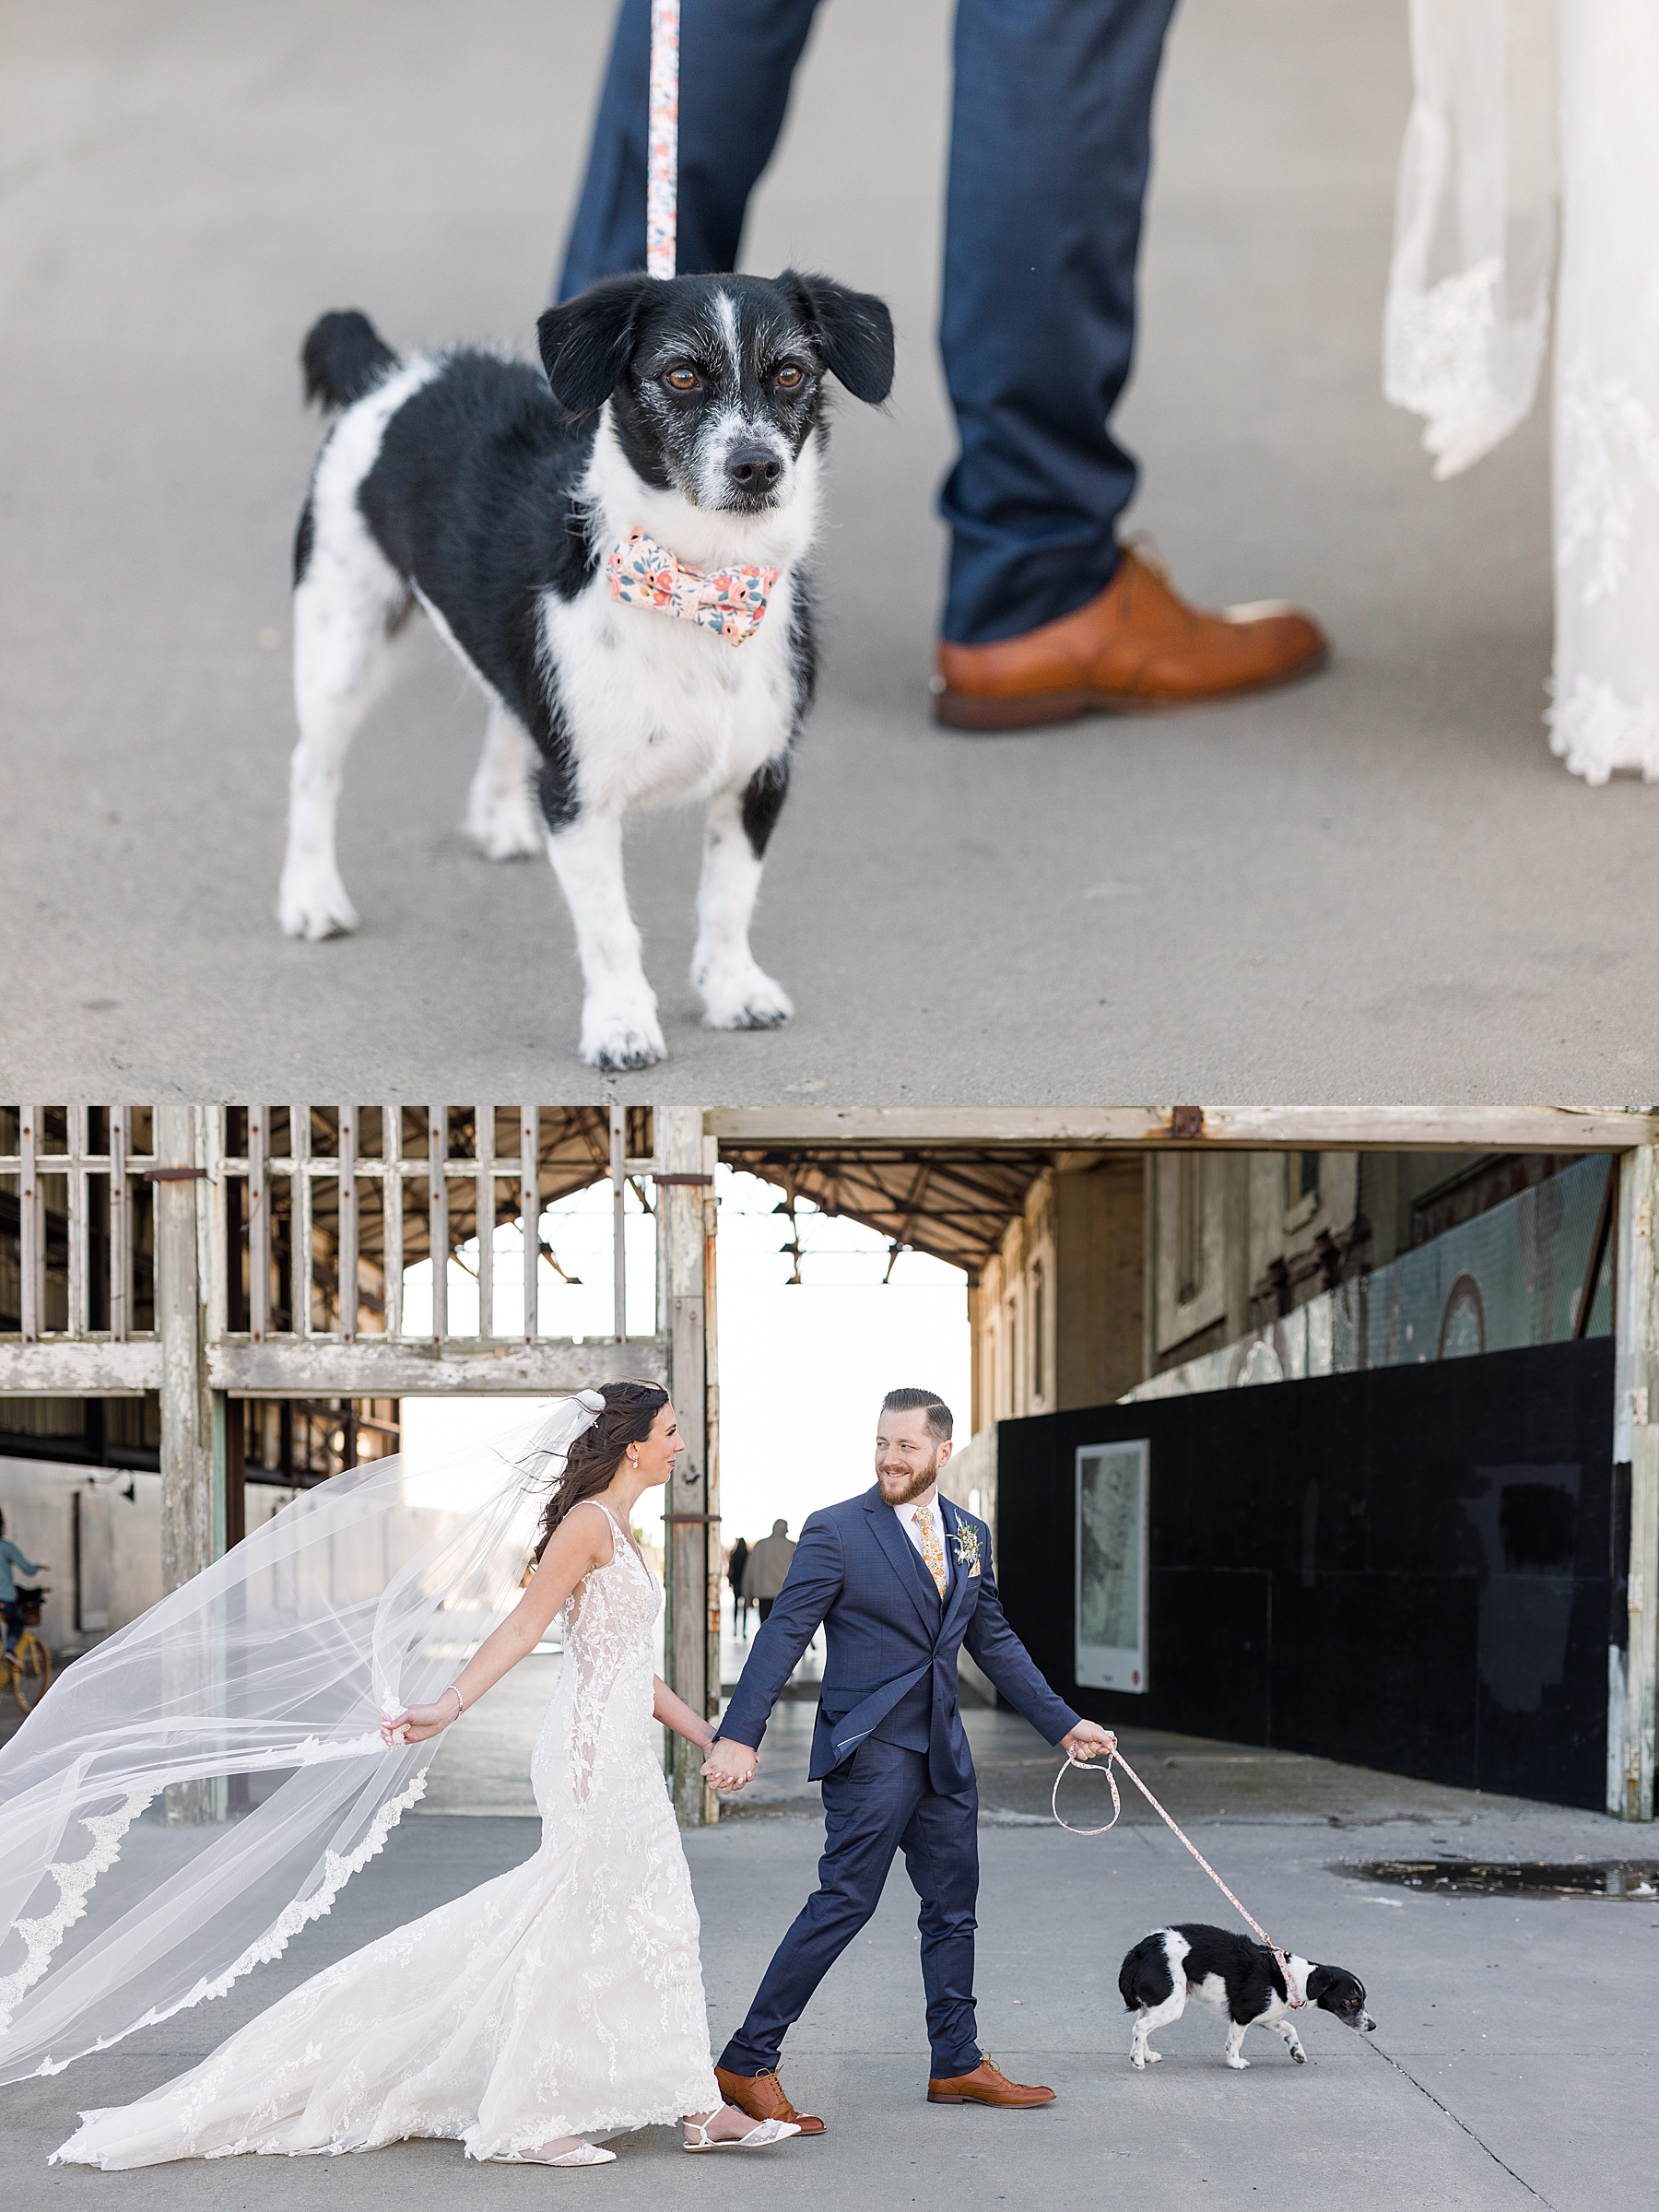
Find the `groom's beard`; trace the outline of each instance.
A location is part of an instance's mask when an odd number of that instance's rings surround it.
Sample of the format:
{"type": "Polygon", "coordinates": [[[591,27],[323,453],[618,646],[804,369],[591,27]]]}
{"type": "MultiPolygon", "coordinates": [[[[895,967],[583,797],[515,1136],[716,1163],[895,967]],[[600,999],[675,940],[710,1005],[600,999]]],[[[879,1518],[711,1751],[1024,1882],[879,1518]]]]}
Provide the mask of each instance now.
{"type": "Polygon", "coordinates": [[[929,1465],[918,1470],[878,1468],[877,1476],[884,1500],[891,1507],[900,1506],[922,1495],[935,1482],[939,1465],[936,1452],[929,1465]]]}

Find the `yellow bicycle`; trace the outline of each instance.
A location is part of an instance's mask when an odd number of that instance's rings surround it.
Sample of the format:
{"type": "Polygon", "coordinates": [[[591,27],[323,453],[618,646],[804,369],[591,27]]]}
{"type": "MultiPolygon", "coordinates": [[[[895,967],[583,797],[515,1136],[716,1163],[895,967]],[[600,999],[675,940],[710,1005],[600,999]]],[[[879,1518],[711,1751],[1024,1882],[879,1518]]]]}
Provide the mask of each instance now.
{"type": "Polygon", "coordinates": [[[46,1588],[26,1589],[18,1586],[17,1595],[25,1624],[15,1647],[0,1659],[0,1695],[7,1675],[17,1704],[26,1713],[31,1712],[42,1697],[50,1682],[52,1667],[51,1655],[37,1631],[46,1588]]]}

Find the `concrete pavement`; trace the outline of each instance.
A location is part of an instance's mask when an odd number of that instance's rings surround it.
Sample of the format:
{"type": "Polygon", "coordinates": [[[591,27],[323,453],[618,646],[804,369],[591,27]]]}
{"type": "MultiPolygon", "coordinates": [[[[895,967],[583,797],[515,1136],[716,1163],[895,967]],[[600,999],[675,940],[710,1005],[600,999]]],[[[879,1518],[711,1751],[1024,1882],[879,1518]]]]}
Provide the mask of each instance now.
{"type": "MultiPolygon", "coordinates": [[[[631,838],[630,876],[674,1058],[626,1095],[715,1102],[1475,1101],[1645,1102],[1654,1088],[1657,793],[1629,782],[1589,793],[1547,757],[1540,718],[1549,645],[1546,439],[1539,421],[1457,484],[1433,486],[1412,425],[1379,398],[1379,320],[1406,80],[1405,9],[1358,0],[1191,0],[1178,14],[1160,103],[1138,375],[1122,422],[1147,465],[1136,514],[1197,597],[1298,596],[1329,621],[1336,665],[1320,682],[1252,705],[972,742],[932,731],[924,694],[941,547],[929,503],[951,444],[932,344],[946,88],[946,0],[837,0],[821,13],[782,156],[759,194],[747,253],[763,271],[795,257],[890,297],[901,343],[892,411],[842,410],[823,563],[827,678],[764,892],[756,945],[800,1005],[794,1026],[761,1038],[702,1032],[686,979],[698,826],[658,819],[631,838]]],[[[272,920],[288,747],[286,551],[317,433],[300,410],[295,348],[319,309],[360,301],[400,346],[530,335],[571,206],[609,12],[574,0],[279,0],[232,10],[206,0],[0,0],[0,385],[12,438],[0,508],[0,811],[7,858],[0,897],[7,1096],[597,1097],[577,1061],[571,932],[543,866],[486,865],[456,830],[483,717],[437,645],[422,636],[349,766],[342,850],[363,932],[320,948],[285,943],[272,920]]]]}
{"type": "MultiPolygon", "coordinates": [[[[1351,2206],[1358,2212],[1547,2205],[1561,2212],[1603,2212],[1648,2201],[1658,2145],[1652,1980],[1659,1966],[1659,1907],[1653,1900],[1560,1901],[1425,1895],[1337,1875],[1333,1865],[1383,1857],[1652,1858],[1656,1837],[1594,1816],[1483,1797],[1243,1747],[1135,1735],[1124,1747],[1203,1849],[1278,1939],[1361,1974],[1379,2032],[1361,2039],[1317,2012],[1301,2028],[1311,2064],[1296,2069],[1273,2037],[1252,2038],[1248,2076],[1220,2065],[1224,2024],[1197,2006],[1159,2038],[1164,2064],[1134,2076],[1115,1977],[1122,1953],[1145,1930],[1171,1919],[1229,1919],[1226,1904],[1142,1805],[1106,1837],[1068,1836],[1045,1817],[1054,1757],[1014,1715],[971,1714],[984,1811],[978,1986],[983,2046],[1014,2076],[1053,2085],[1060,2101],[1029,2115],[929,2106],[912,1893],[897,1869],[878,1911],[789,2038],[783,2077],[793,2095],[831,2123],[824,2140],[685,2168],[668,2130],[620,2138],[608,2182],[469,2168],[453,2145],[407,2144],[359,2159],[186,2165],[115,2176],[41,2166],[81,2108],[134,2098],[203,2054],[253,2011],[324,1963],[528,1855],[538,1830],[477,1786],[498,1758],[480,1735],[454,1738],[434,1770],[433,1803],[488,1802],[482,1818],[444,1812],[406,1819],[384,1853],[281,1960],[221,1999],[54,2077],[0,2091],[0,2152],[10,2186],[53,2212],[340,2207],[511,2203],[593,2187],[620,2206],[684,2204],[952,2207],[1022,2203],[1092,2212],[1100,2205],[1351,2206]]],[[[716,2044],[740,2015],[779,1936],[812,1885],[822,1829],[804,1779],[810,1707],[782,1708],[766,1742],[758,1799],[686,1842],[703,1918],[704,1974],[716,2044]]],[[[1089,1826],[1105,1789],[1068,1777],[1067,1818],[1089,1826]]],[[[524,1718],[547,1692],[546,1681],[523,1688],[524,1718]]]]}

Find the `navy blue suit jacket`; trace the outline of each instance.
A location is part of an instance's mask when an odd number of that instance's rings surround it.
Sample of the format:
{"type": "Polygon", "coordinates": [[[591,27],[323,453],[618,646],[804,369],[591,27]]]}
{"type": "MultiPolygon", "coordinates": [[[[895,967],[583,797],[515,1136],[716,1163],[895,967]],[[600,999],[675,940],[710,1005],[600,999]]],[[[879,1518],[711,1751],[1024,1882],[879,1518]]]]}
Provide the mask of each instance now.
{"type": "Polygon", "coordinates": [[[785,1583],[755,1641],[719,1734],[758,1748],[772,1707],[818,1625],[826,1630],[827,1652],[808,1776],[818,1781],[848,1758],[868,1735],[928,1753],[933,1787],[946,1793],[968,1788],[974,1779],[971,1756],[958,1708],[958,1653],[964,1647],[1005,1698],[1053,1745],[1077,1724],[1079,1716],[1052,1690],[1006,1622],[994,1584],[987,1525],[940,1497],[952,1578],[943,1603],[921,1557],[877,1487],[818,1512],[806,1520],[785,1583]]]}

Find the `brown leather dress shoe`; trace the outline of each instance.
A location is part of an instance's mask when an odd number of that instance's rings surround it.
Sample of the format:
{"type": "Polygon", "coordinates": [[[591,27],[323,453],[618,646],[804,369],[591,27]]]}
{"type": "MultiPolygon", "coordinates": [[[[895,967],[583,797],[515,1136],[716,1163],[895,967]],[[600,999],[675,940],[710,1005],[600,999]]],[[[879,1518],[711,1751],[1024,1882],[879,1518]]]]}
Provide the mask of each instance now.
{"type": "Polygon", "coordinates": [[[1009,2080],[993,2062],[982,2058],[980,2065],[969,2074],[948,2079],[930,2078],[927,2100],[935,2103],[976,2103],[998,2107],[1027,2108],[1055,2101],[1055,2092],[1046,2087],[1018,2084],[1009,2080]]]}
{"type": "Polygon", "coordinates": [[[782,2090],[776,2070],[764,2071],[751,2077],[716,2067],[716,2081],[725,2100],[757,2121],[771,2119],[796,2124],[803,2136],[823,2135],[827,2126],[822,2118],[797,2112],[782,2090]]]}
{"type": "Polygon", "coordinates": [[[938,644],[935,690],[936,721],[947,727],[969,732],[994,732],[1057,724],[1092,712],[1131,712],[1193,705],[1284,684],[1315,671],[1329,657],[1325,636],[1309,617],[1276,602],[1212,612],[1194,608],[1181,598],[1154,558],[1128,545],[1107,590],[1072,613],[1018,636],[983,645],[938,644]]]}

